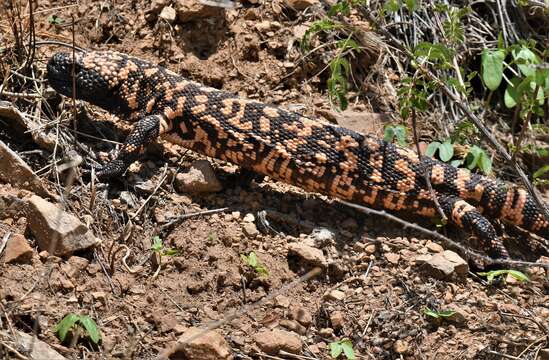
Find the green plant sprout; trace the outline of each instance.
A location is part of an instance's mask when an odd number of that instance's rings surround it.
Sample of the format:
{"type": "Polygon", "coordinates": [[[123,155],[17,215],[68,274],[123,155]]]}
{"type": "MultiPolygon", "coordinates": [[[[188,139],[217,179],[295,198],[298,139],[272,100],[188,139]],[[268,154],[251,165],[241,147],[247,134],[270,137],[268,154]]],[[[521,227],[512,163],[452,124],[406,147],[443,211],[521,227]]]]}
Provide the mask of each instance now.
{"type": "Polygon", "coordinates": [[[401,125],[387,125],[384,129],[384,141],[391,143],[396,139],[397,144],[401,146],[407,146],[406,136],[407,130],[405,126],[401,125]]]}
{"type": "Polygon", "coordinates": [[[250,267],[261,276],[268,276],[269,274],[268,270],[267,269],[264,265],[260,263],[255,252],[251,251],[247,256],[243,254],[240,255],[240,256],[244,263],[250,267]]]}
{"type": "Polygon", "coordinates": [[[153,238],[153,243],[151,249],[156,256],[158,266],[155,272],[152,277],[153,279],[157,277],[160,271],[162,263],[162,258],[165,256],[174,256],[178,254],[177,250],[172,248],[166,248],[162,240],[158,235],[153,238]]]}
{"type": "Polygon", "coordinates": [[[101,339],[101,335],[96,323],[92,318],[87,315],[80,315],[73,313],[69,313],[57,324],[54,330],[61,342],[65,342],[67,339],[67,335],[71,334],[71,347],[77,344],[80,338],[85,337],[89,339],[93,344],[97,345],[101,339]]]}
{"type": "Polygon", "coordinates": [[[452,317],[456,312],[452,310],[440,311],[436,311],[431,309],[427,307],[423,308],[423,313],[427,316],[431,317],[435,319],[443,319],[452,317]]]}
{"type": "Polygon", "coordinates": [[[505,269],[501,270],[494,270],[486,272],[478,272],[477,274],[480,276],[486,277],[487,281],[489,285],[493,283],[495,279],[500,278],[501,278],[505,275],[509,275],[513,277],[515,279],[520,282],[528,282],[529,278],[523,273],[519,271],[515,270],[508,270],[505,269]]]}
{"type": "Polygon", "coordinates": [[[349,59],[362,51],[361,47],[353,37],[355,34],[353,29],[345,23],[337,21],[335,18],[340,15],[349,15],[350,11],[352,7],[366,4],[366,0],[343,0],[332,6],[328,12],[326,17],[320,20],[313,22],[304,34],[301,40],[301,48],[303,52],[308,51],[311,38],[318,34],[335,32],[340,39],[328,44],[335,53],[334,57],[329,61],[330,76],[327,81],[328,95],[331,103],[337,104],[340,110],[345,110],[348,106],[347,94],[349,89],[349,82],[352,75],[351,66],[349,59]]]}
{"type": "Polygon", "coordinates": [[[339,358],[338,357],[343,354],[347,360],[352,360],[357,359],[354,353],[352,341],[347,338],[341,340],[329,343],[330,355],[333,359],[339,358]]]}

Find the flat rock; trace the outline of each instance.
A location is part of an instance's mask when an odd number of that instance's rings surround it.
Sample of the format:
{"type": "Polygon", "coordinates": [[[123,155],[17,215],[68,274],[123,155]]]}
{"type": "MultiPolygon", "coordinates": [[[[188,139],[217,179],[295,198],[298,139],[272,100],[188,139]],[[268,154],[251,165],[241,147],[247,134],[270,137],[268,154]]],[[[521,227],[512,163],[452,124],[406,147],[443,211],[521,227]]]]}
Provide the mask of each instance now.
{"type": "Polygon", "coordinates": [[[342,328],[343,328],[345,321],[345,317],[343,312],[341,311],[334,311],[330,313],[330,321],[334,330],[338,330],[342,328]]]}
{"type": "Polygon", "coordinates": [[[160,18],[165,20],[170,23],[172,23],[176,20],[177,14],[174,8],[170,6],[167,6],[163,8],[159,16],[160,18]]]}
{"type": "Polygon", "coordinates": [[[468,266],[467,262],[454,252],[446,249],[444,252],[435,254],[435,255],[428,257],[426,255],[416,258],[415,262],[420,268],[422,272],[428,275],[441,280],[446,280],[465,281],[468,271],[468,266]]]}
{"type": "Polygon", "coordinates": [[[100,242],[86,226],[73,215],[68,213],[46,200],[38,196],[34,195],[28,200],[27,207],[27,215],[29,228],[35,236],[39,250],[45,250],[57,256],[69,255],[74,252],[96,246],[100,242]],[[56,245],[54,251],[50,252],[52,245],[56,245]],[[55,240],[56,244],[52,243],[55,240]]]}
{"type": "Polygon", "coordinates": [[[67,358],[61,355],[46,343],[36,338],[32,335],[16,330],[15,329],[16,339],[12,336],[12,333],[7,331],[0,331],[0,339],[14,348],[25,354],[32,359],[62,360],[67,360],[67,358]]]}
{"type": "Polygon", "coordinates": [[[220,17],[224,15],[224,10],[222,7],[212,6],[205,4],[198,0],[178,0],[175,4],[175,10],[176,10],[178,19],[182,22],[186,22],[195,20],[203,18],[211,18],[220,17]]]}
{"type": "Polygon", "coordinates": [[[327,261],[323,253],[320,249],[312,247],[303,243],[292,243],[288,245],[288,255],[294,255],[300,258],[304,261],[312,265],[317,266],[324,268],[327,266],[327,261]]]}
{"type": "Polygon", "coordinates": [[[243,232],[248,236],[252,238],[255,238],[258,234],[259,236],[259,232],[255,224],[247,222],[242,225],[243,232]]]}
{"type": "Polygon", "coordinates": [[[397,265],[400,259],[400,255],[395,253],[389,252],[390,253],[385,253],[385,255],[384,255],[388,262],[394,265],[397,265]]]}
{"type": "Polygon", "coordinates": [[[300,352],[302,347],[302,342],[298,335],[294,333],[277,329],[267,330],[261,331],[253,336],[254,340],[261,350],[270,355],[277,355],[280,350],[295,354],[300,352]]]}
{"type": "Polygon", "coordinates": [[[10,149],[4,142],[0,141],[0,180],[4,182],[33,192],[39,195],[52,198],[54,197],[44,186],[39,177],[35,175],[31,168],[28,165],[19,155],[10,149]]]}
{"type": "Polygon", "coordinates": [[[5,247],[3,261],[6,263],[25,263],[30,261],[34,252],[23,235],[19,234],[13,234],[9,239],[5,247]]]}
{"type": "Polygon", "coordinates": [[[333,300],[340,301],[344,300],[346,296],[344,292],[340,290],[334,289],[324,295],[324,299],[325,298],[328,300],[333,300]]]}
{"type": "Polygon", "coordinates": [[[436,243],[429,241],[425,246],[428,250],[435,253],[439,253],[444,251],[444,248],[440,245],[436,243]]]}
{"type": "Polygon", "coordinates": [[[302,325],[296,321],[293,320],[281,319],[279,325],[287,329],[296,333],[304,336],[307,332],[307,328],[302,325]]]}
{"type": "Polygon", "coordinates": [[[393,345],[393,348],[396,353],[399,354],[405,354],[409,352],[409,345],[407,341],[398,339],[393,345]]]}
{"type": "Polygon", "coordinates": [[[216,331],[210,331],[204,334],[201,334],[203,329],[192,327],[186,330],[181,336],[173,348],[161,354],[158,358],[161,359],[175,359],[198,360],[223,360],[234,359],[231,353],[231,349],[221,334],[216,331]]]}
{"type": "Polygon", "coordinates": [[[221,190],[222,186],[220,182],[217,178],[213,169],[209,161],[205,160],[197,160],[192,163],[190,168],[186,172],[177,174],[175,181],[175,186],[178,191],[184,193],[199,193],[216,192],[221,190]]]}
{"type": "Polygon", "coordinates": [[[297,306],[292,306],[290,309],[289,315],[291,319],[295,320],[304,326],[307,327],[311,324],[313,319],[311,313],[306,308],[302,306],[296,305],[297,306]]]}

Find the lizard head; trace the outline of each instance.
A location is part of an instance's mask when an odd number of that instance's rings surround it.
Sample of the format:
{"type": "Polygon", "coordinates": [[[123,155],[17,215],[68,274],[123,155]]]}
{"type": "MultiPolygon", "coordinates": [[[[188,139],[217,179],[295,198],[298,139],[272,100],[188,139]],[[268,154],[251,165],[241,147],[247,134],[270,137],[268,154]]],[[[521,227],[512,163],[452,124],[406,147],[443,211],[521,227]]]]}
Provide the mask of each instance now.
{"type": "Polygon", "coordinates": [[[124,57],[117,53],[111,52],[80,52],[73,55],[68,53],[59,52],[53,55],[49,60],[47,66],[47,77],[50,84],[56,91],[65,96],[72,97],[74,92],[75,98],[84,100],[109,110],[114,110],[118,101],[118,90],[120,83],[123,79],[120,77],[123,64],[124,57]]]}

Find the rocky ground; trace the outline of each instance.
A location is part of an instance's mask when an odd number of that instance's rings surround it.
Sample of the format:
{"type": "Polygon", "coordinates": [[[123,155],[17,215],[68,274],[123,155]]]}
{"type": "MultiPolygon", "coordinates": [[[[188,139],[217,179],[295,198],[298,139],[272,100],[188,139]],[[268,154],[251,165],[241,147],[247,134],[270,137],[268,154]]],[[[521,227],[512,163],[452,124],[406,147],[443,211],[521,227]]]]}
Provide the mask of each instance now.
{"type": "MultiPolygon", "coordinates": [[[[247,174],[235,166],[199,156],[173,145],[159,142],[150,148],[144,163],[133,165],[124,178],[108,184],[88,183],[66,169],[67,160],[104,154],[122,141],[130,125],[86,104],[73,108],[38,82],[35,88],[43,97],[0,99],[0,357],[4,359],[152,359],[158,356],[174,359],[330,359],[330,344],[349,338],[357,359],[549,359],[549,272],[538,266],[523,269],[531,281],[521,282],[510,276],[491,285],[475,274],[461,255],[420,233],[402,228],[388,220],[364,215],[324,197],[247,174]],[[84,335],[62,343],[55,334],[55,325],[69,312],[93,317],[102,335],[99,347],[84,335]],[[437,312],[454,311],[450,316],[428,316],[426,308],[437,312]],[[202,333],[207,325],[216,330],[202,333]]],[[[162,64],[196,81],[381,136],[384,125],[397,118],[395,85],[399,78],[371,79],[371,90],[353,98],[350,109],[338,114],[326,98],[322,53],[304,59],[297,43],[322,8],[317,0],[244,1],[232,9],[208,6],[193,0],[142,0],[135,2],[38,2],[34,5],[36,38],[72,42],[71,14],[77,22],[74,28],[75,41],[80,47],[123,51],[162,64]]],[[[47,57],[61,48],[49,44],[37,47],[34,62],[41,78],[47,57]]],[[[3,39],[12,41],[8,19],[0,19],[3,39]]],[[[369,24],[351,17],[366,32],[369,24]]],[[[463,239],[465,234],[449,231],[454,239],[463,239]]]]}

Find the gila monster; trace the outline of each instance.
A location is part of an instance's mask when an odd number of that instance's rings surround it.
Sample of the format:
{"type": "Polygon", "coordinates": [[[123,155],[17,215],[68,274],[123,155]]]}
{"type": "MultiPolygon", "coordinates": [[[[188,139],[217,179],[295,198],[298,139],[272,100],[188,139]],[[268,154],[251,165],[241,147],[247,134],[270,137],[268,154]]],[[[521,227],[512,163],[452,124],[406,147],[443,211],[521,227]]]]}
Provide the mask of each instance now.
{"type": "Polygon", "coordinates": [[[47,65],[47,78],[52,87],[62,95],[72,97],[73,87],[72,71],[74,66],[76,98],[98,106],[114,114],[135,122],[132,130],[115,158],[97,170],[98,177],[105,178],[122,175],[129,165],[137,159],[147,145],[159,136],[199,153],[236,164],[242,167],[312,192],[316,192],[362,205],[394,211],[407,211],[426,217],[437,217],[437,210],[427,186],[424,174],[428,174],[442,209],[450,222],[476,235],[482,242],[491,256],[505,258],[509,255],[488,219],[503,219],[549,240],[549,223],[530,195],[523,189],[451,166],[428,157],[419,157],[414,151],[341,127],[313,120],[300,114],[258,102],[239,98],[232,94],[192,82],[165,68],[121,53],[105,51],[90,51],[76,54],[74,58],[66,53],[57,53],[51,57],[47,65]]]}

